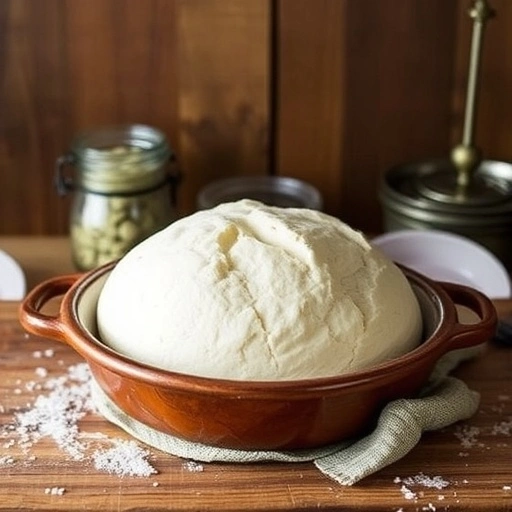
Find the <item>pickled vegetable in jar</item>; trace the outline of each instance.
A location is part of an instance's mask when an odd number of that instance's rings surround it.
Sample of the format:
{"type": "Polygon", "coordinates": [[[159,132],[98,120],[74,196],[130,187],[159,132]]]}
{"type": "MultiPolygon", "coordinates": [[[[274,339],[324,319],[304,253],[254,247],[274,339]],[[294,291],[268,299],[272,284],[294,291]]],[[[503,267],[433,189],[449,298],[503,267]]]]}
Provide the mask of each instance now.
{"type": "Polygon", "coordinates": [[[58,192],[62,195],[72,191],[74,195],[70,215],[70,231],[72,258],[77,269],[86,271],[120,258],[141,241],[163,228],[177,218],[176,203],[176,194],[179,178],[172,152],[164,134],[155,128],[143,125],[130,125],[117,127],[108,127],[80,135],[73,143],[70,151],[57,160],[56,173],[56,184],[58,192]],[[74,171],[72,175],[66,175],[66,166],[71,166],[74,171]]]}

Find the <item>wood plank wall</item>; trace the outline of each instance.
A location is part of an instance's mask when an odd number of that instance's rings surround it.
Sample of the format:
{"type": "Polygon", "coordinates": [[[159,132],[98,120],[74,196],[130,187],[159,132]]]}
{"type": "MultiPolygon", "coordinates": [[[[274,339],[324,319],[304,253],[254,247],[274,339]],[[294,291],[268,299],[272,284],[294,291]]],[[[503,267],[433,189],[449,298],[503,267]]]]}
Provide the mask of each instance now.
{"type": "MultiPolygon", "coordinates": [[[[467,16],[468,0],[0,0],[0,234],[67,234],[70,200],[58,197],[52,185],[55,159],[69,148],[73,138],[81,131],[105,124],[146,123],[163,129],[175,149],[185,178],[178,194],[181,213],[194,211],[197,192],[212,179],[234,175],[275,174],[299,177],[317,186],[324,196],[326,210],[362,230],[374,232],[381,230],[381,209],[377,195],[380,176],[393,164],[447,154],[461,136],[471,22],[467,16]]],[[[512,29],[512,1],[489,0],[499,15],[489,23],[484,44],[482,84],[478,111],[477,142],[487,157],[512,161],[512,29]]]]}

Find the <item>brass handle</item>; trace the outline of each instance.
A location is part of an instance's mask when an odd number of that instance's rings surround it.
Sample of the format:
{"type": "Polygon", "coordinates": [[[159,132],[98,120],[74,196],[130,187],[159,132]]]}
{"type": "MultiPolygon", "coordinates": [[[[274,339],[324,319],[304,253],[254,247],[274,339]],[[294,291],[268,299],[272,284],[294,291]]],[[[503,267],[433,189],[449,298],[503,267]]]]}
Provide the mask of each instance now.
{"type": "Polygon", "coordinates": [[[457,182],[458,186],[463,188],[468,187],[471,181],[474,171],[480,163],[481,157],[480,151],[474,145],[474,133],[476,100],[478,92],[479,80],[479,73],[484,29],[487,21],[495,15],[495,11],[489,6],[486,0],[475,0],[474,4],[469,10],[469,17],[473,19],[473,26],[471,44],[464,120],[462,142],[452,150],[451,159],[457,170],[457,182]]]}

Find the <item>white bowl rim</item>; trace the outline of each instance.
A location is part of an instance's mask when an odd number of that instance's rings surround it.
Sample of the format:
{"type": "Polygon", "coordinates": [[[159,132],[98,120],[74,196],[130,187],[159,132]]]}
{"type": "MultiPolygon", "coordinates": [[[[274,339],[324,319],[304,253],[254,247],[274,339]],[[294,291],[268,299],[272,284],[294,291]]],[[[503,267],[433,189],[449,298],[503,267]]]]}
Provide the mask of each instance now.
{"type": "Polygon", "coordinates": [[[413,230],[406,229],[386,233],[377,236],[370,240],[370,243],[396,262],[409,267],[437,281],[446,281],[451,280],[456,283],[472,287],[485,294],[492,299],[509,299],[512,295],[512,286],[510,276],[503,264],[495,255],[482,245],[465,236],[454,233],[438,230],[413,230]],[[453,267],[443,266],[436,260],[437,268],[432,267],[432,260],[427,259],[413,258],[402,250],[407,242],[409,250],[412,246],[418,252],[421,242],[423,248],[439,251],[440,247],[455,247],[459,256],[457,270],[453,267]],[[464,261],[460,259],[461,253],[485,263],[485,268],[488,279],[479,279],[478,275],[469,276],[469,270],[463,266],[464,261]],[[447,279],[445,274],[452,274],[454,279],[447,279]],[[436,274],[440,269],[444,275],[436,274]],[[466,274],[461,270],[466,270],[466,274]]]}
{"type": "Polygon", "coordinates": [[[26,292],[26,280],[24,272],[19,264],[10,254],[3,250],[0,250],[0,300],[13,301],[17,301],[22,300],[26,292]]]}

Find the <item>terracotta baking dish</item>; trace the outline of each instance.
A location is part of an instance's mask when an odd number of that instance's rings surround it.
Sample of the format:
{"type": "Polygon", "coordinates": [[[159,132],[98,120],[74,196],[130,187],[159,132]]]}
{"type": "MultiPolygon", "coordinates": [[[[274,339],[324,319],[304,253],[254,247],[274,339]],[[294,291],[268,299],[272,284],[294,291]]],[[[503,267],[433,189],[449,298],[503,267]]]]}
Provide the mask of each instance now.
{"type": "MultiPolygon", "coordinates": [[[[28,332],[67,343],[88,362],[95,379],[110,398],[129,415],[158,430],[189,440],[215,446],[248,449],[293,449],[319,446],[360,435],[373,426],[378,413],[387,402],[395,398],[413,396],[426,381],[439,357],[451,350],[480,344],[490,339],[494,333],[497,321],[495,309],[489,299],[473,289],[457,285],[435,282],[406,268],[402,268],[420,301],[424,323],[424,341],[418,348],[403,356],[363,371],[334,377],[295,381],[269,382],[242,382],[199,377],[161,370],[131,360],[108,348],[96,336],[96,303],[103,284],[114,264],[108,264],[86,274],[56,277],[39,285],[28,294],[20,308],[20,321],[28,332]],[[464,325],[458,322],[454,303],[468,307],[480,317],[475,325],[464,325]],[[61,295],[58,314],[51,314],[42,312],[45,303],[61,295]]],[[[305,348],[303,357],[309,357],[305,348]]]]}

